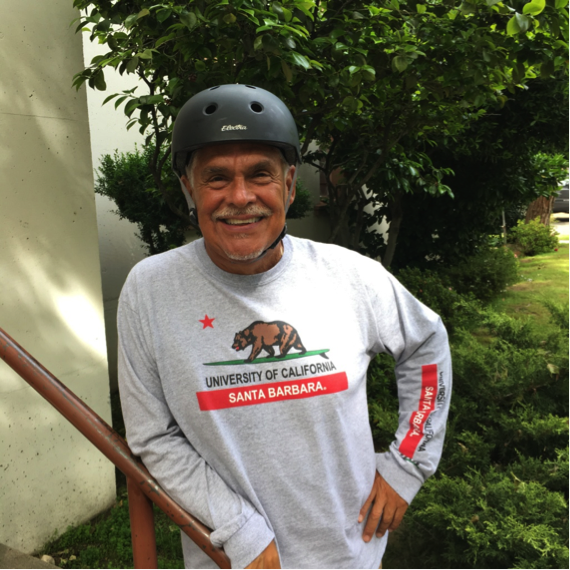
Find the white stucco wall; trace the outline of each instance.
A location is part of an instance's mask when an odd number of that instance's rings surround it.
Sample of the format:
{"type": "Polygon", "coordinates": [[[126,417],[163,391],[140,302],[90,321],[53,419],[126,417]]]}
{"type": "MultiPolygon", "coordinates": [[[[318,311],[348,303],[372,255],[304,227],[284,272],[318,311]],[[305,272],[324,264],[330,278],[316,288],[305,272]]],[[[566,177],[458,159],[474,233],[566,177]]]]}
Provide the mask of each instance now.
{"type": "MultiPolygon", "coordinates": [[[[105,196],[95,195],[96,203],[102,283],[103,291],[109,372],[112,392],[117,389],[117,343],[116,316],[119,295],[125,280],[131,268],[146,256],[143,242],[136,237],[137,229],[136,225],[118,217],[115,204],[105,196]]],[[[102,155],[109,154],[113,155],[115,151],[123,152],[134,151],[135,145],[142,146],[144,138],[135,126],[127,132],[126,127],[127,118],[120,107],[116,111],[113,102],[103,106],[104,99],[110,94],[133,88],[138,83],[133,75],[115,73],[111,70],[106,70],[105,75],[108,90],[103,92],[88,88],[87,95],[93,168],[95,179],[102,155]]],[[[106,46],[91,42],[88,34],[83,34],[84,59],[86,67],[95,56],[106,52],[106,46]]]]}
{"type": "MultiPolygon", "coordinates": [[[[1,0],[0,5],[0,307],[0,326],[4,329],[109,423],[110,419],[109,388],[91,158],[85,89],[78,92],[71,88],[72,75],[82,68],[82,41],[68,25],[76,15],[69,0],[1,0]]],[[[56,531],[88,519],[110,506],[115,497],[114,466],[15,373],[0,360],[0,542],[29,553],[38,548],[56,531]]]]}

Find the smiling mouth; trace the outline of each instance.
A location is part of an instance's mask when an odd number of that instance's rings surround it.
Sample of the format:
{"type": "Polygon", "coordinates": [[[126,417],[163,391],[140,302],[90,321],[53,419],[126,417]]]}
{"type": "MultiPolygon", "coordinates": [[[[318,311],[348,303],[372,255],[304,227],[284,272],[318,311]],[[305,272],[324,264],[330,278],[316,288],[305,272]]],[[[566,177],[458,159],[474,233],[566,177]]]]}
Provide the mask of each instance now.
{"type": "Polygon", "coordinates": [[[226,224],[231,225],[245,225],[255,223],[261,220],[263,218],[261,217],[251,217],[253,218],[243,219],[225,219],[219,220],[226,224]]]}

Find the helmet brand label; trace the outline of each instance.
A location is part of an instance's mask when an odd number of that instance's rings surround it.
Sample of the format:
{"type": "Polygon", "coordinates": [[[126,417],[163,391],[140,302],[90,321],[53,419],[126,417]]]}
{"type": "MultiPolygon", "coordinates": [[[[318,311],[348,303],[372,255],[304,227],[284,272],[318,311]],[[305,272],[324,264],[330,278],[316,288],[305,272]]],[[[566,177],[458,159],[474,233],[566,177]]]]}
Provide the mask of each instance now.
{"type": "Polygon", "coordinates": [[[243,130],[247,130],[247,126],[241,125],[224,125],[221,129],[221,131],[226,131],[243,130]]]}

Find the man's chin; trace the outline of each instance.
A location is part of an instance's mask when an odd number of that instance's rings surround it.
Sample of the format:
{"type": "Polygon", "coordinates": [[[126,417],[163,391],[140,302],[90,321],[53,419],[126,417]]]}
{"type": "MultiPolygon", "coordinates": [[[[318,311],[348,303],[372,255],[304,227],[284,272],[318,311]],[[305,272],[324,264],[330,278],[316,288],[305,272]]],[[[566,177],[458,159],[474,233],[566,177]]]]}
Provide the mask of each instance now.
{"type": "Polygon", "coordinates": [[[263,249],[256,250],[249,252],[236,252],[224,251],[225,255],[233,262],[245,262],[252,261],[260,257],[264,252],[266,248],[261,248],[263,249]]]}

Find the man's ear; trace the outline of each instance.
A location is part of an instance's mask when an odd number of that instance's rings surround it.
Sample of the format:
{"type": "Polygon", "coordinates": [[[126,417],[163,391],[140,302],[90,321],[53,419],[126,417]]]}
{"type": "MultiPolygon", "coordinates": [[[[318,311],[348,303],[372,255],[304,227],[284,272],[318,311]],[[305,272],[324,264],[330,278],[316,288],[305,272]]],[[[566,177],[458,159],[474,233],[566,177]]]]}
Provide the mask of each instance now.
{"type": "Polygon", "coordinates": [[[184,175],[183,174],[180,178],[181,182],[183,183],[191,198],[193,199],[193,190],[189,179],[184,175]]]}
{"type": "Polygon", "coordinates": [[[190,195],[191,197],[192,195],[192,187],[190,184],[190,180],[188,180],[188,178],[184,173],[180,178],[180,180],[190,195]]]}
{"type": "Polygon", "coordinates": [[[296,177],[295,179],[296,166],[292,165],[289,169],[285,180],[286,186],[286,192],[288,196],[290,188],[294,179],[295,181],[290,197],[288,206],[290,206],[294,201],[296,194],[296,177]]]}

